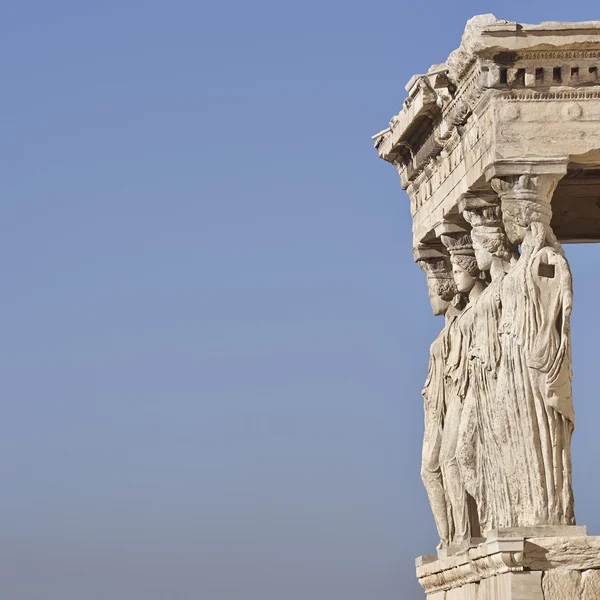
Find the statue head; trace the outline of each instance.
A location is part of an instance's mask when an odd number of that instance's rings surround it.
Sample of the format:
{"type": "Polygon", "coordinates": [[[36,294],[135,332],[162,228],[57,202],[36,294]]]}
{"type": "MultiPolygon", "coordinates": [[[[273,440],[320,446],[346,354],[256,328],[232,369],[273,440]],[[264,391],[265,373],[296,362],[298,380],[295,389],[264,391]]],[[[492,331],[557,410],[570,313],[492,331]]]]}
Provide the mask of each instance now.
{"type": "Polygon", "coordinates": [[[498,199],[497,202],[463,209],[463,217],[472,227],[471,236],[477,264],[480,271],[489,271],[495,256],[508,263],[517,253],[517,249],[509,240],[503,225],[501,208],[498,199]]]}
{"type": "Polygon", "coordinates": [[[452,269],[453,278],[458,292],[463,293],[467,293],[471,291],[481,276],[473,248],[473,244],[470,233],[465,232],[451,233],[441,235],[442,242],[449,252],[452,269]]]}
{"type": "Polygon", "coordinates": [[[456,287],[452,276],[449,272],[445,277],[427,277],[428,290],[431,307],[434,315],[438,316],[445,314],[448,308],[456,294],[456,287]]]}
{"type": "Polygon", "coordinates": [[[538,223],[543,230],[549,227],[552,215],[551,202],[553,192],[558,182],[558,177],[539,176],[524,174],[492,179],[492,186],[501,198],[502,216],[507,235],[511,243],[520,245],[533,224],[538,223]]]}
{"type": "Polygon", "coordinates": [[[451,265],[448,256],[440,256],[440,257],[418,260],[419,266],[426,272],[429,297],[432,310],[436,316],[445,314],[457,292],[452,273],[451,265]]]}
{"type": "Polygon", "coordinates": [[[476,281],[480,278],[480,271],[477,264],[477,261],[474,255],[466,255],[457,254],[451,255],[452,271],[454,282],[459,293],[469,293],[475,285],[476,281]]]}
{"type": "Polygon", "coordinates": [[[539,201],[520,198],[507,197],[502,199],[502,211],[504,224],[508,238],[513,244],[521,244],[527,232],[533,223],[540,223],[549,227],[552,215],[552,211],[550,205],[539,201]]]}

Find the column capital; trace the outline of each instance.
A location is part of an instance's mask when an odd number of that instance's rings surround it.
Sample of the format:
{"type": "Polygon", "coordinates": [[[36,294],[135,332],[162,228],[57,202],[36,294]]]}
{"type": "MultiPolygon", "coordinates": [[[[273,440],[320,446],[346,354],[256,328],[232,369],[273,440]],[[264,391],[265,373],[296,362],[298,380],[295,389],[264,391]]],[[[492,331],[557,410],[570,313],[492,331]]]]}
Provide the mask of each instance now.
{"type": "Polygon", "coordinates": [[[533,223],[539,223],[551,231],[550,226],[552,218],[552,198],[558,184],[564,173],[560,172],[509,174],[492,178],[491,185],[501,199],[502,216],[509,239],[513,244],[522,244],[526,231],[530,229],[533,223]]]}
{"type": "Polygon", "coordinates": [[[537,175],[556,175],[560,180],[566,173],[569,160],[568,157],[557,157],[555,158],[530,158],[500,159],[496,160],[486,168],[484,173],[487,181],[491,181],[495,178],[502,178],[514,176],[528,175],[532,176],[537,175]]]}
{"type": "Polygon", "coordinates": [[[426,273],[429,298],[434,315],[441,315],[445,313],[456,295],[457,291],[452,274],[452,267],[449,256],[440,242],[436,240],[431,245],[427,244],[420,244],[413,249],[413,255],[420,268],[426,273]]]}
{"type": "Polygon", "coordinates": [[[421,243],[414,247],[412,252],[415,262],[419,263],[430,260],[440,260],[448,257],[441,242],[435,239],[435,243],[429,244],[421,243]]]}
{"type": "Polygon", "coordinates": [[[503,203],[508,199],[536,202],[550,206],[553,194],[563,174],[548,173],[546,174],[518,174],[495,177],[491,180],[492,187],[498,195],[503,203]]]}
{"type": "Polygon", "coordinates": [[[440,238],[441,242],[449,253],[451,257],[456,254],[473,254],[473,249],[469,225],[464,226],[449,222],[443,222],[435,227],[434,231],[436,236],[440,238]]]}
{"type": "Polygon", "coordinates": [[[434,234],[437,238],[441,239],[443,245],[446,246],[442,237],[448,235],[460,235],[469,233],[468,226],[447,221],[443,221],[434,227],[434,234]]]}
{"type": "Polygon", "coordinates": [[[459,212],[464,214],[464,211],[468,211],[498,206],[500,203],[500,199],[496,192],[492,189],[486,189],[488,190],[474,191],[470,191],[463,194],[461,196],[458,203],[458,208],[459,212]]]}

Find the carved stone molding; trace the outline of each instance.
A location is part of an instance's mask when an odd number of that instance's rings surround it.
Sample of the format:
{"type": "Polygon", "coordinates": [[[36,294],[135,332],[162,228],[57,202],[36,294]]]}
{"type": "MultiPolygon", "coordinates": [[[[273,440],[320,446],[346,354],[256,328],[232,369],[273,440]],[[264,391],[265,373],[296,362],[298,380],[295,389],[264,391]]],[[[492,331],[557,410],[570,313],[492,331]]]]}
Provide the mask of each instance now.
{"type": "MultiPolygon", "coordinates": [[[[380,157],[396,166],[403,186],[410,196],[414,246],[429,238],[434,227],[456,208],[461,196],[474,189],[481,189],[485,182],[502,174],[489,174],[504,161],[540,161],[565,160],[564,167],[583,158],[600,168],[600,22],[521,24],[497,19],[492,15],[480,15],[467,23],[460,47],[444,62],[432,68],[429,73],[413,77],[407,88],[408,98],[401,112],[392,120],[389,128],[376,135],[376,147],[380,157]]],[[[567,241],[579,236],[582,242],[594,237],[600,241],[600,221],[584,232],[565,225],[556,229],[567,241]]]]}
{"type": "Polygon", "coordinates": [[[539,175],[531,174],[521,174],[519,175],[507,175],[500,177],[494,177],[491,181],[492,187],[502,201],[509,199],[535,202],[551,207],[552,196],[561,177],[560,175],[550,174],[539,175]]]}
{"type": "Polygon", "coordinates": [[[496,193],[488,189],[481,190],[474,190],[466,193],[461,196],[458,203],[458,209],[461,213],[465,210],[470,210],[478,208],[483,208],[497,206],[500,204],[500,200],[496,193]]]}
{"type": "Polygon", "coordinates": [[[562,175],[554,173],[548,174],[534,174],[506,175],[499,177],[494,177],[491,181],[492,187],[501,200],[503,219],[511,242],[518,244],[522,242],[522,234],[516,229],[526,229],[535,220],[549,227],[552,219],[552,196],[562,175]]]}
{"type": "MultiPolygon", "coordinates": [[[[432,557],[420,557],[416,562],[416,571],[419,582],[428,595],[451,590],[457,590],[471,584],[479,584],[488,579],[511,573],[552,573],[557,569],[568,570],[583,573],[600,567],[600,537],[590,537],[585,535],[585,528],[573,527],[570,533],[567,528],[562,528],[562,536],[529,537],[520,535],[509,536],[509,531],[504,531],[504,536],[494,540],[489,539],[478,545],[446,558],[436,560],[432,557]]],[[[538,577],[540,596],[543,599],[541,585],[542,577],[538,577]]],[[[499,596],[497,600],[504,600],[504,596],[499,596]]],[[[535,535],[535,529],[529,533],[535,535]]]]}

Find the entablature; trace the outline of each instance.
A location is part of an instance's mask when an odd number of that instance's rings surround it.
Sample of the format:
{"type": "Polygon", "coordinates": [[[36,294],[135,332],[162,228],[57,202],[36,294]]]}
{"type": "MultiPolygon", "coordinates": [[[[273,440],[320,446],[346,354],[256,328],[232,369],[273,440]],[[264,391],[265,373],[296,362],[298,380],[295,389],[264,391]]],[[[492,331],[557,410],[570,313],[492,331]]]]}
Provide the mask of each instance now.
{"type": "MultiPolygon", "coordinates": [[[[585,170],[600,168],[600,22],[521,24],[498,20],[491,15],[481,15],[468,22],[459,48],[442,64],[433,66],[427,74],[414,76],[406,87],[408,97],[401,112],[390,121],[390,127],[375,136],[378,155],[398,168],[402,186],[410,196],[414,246],[433,237],[436,226],[456,213],[460,197],[471,190],[489,188],[490,171],[504,163],[524,159],[533,165],[556,161],[569,165],[568,170],[574,172],[584,156],[585,170]]],[[[597,208],[589,198],[600,197],[600,186],[590,180],[586,185],[586,201],[581,201],[569,192],[578,184],[569,183],[559,186],[556,198],[558,211],[555,216],[557,235],[565,241],[600,241],[600,219],[588,219],[586,228],[584,216],[597,208]],[[570,197],[574,199],[573,214],[565,216],[570,197]]]]}

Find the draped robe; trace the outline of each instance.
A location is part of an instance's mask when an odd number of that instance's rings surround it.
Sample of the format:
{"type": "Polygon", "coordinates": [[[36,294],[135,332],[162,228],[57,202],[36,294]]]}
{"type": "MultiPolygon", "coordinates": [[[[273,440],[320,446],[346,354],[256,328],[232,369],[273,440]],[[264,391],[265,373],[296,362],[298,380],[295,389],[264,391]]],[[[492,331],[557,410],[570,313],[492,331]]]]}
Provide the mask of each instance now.
{"type": "Polygon", "coordinates": [[[496,381],[501,354],[499,333],[500,317],[500,297],[504,273],[494,279],[477,299],[472,308],[472,327],[468,351],[469,365],[469,383],[466,394],[458,437],[457,458],[463,482],[468,493],[474,498],[482,532],[506,525],[509,502],[501,454],[494,432],[496,381]]]}
{"type": "Polygon", "coordinates": [[[498,441],[507,482],[510,505],[509,519],[501,524],[507,526],[571,525],[575,523],[573,496],[571,486],[571,464],[570,445],[574,424],[571,388],[570,317],[572,305],[572,282],[569,266],[560,249],[546,245],[545,233],[538,228],[529,233],[522,245],[522,256],[504,279],[501,292],[502,314],[500,327],[501,359],[499,368],[494,411],[494,437],[498,441]]]}
{"type": "Polygon", "coordinates": [[[443,431],[440,459],[448,508],[452,512],[450,521],[453,526],[451,537],[454,542],[459,542],[472,536],[473,515],[469,515],[469,503],[458,458],[460,450],[459,430],[463,416],[463,407],[469,385],[469,366],[468,353],[473,325],[474,312],[472,304],[468,304],[452,325],[450,333],[450,348],[445,370],[446,380],[446,414],[443,431]]]}
{"type": "Polygon", "coordinates": [[[438,531],[441,546],[446,546],[449,542],[451,525],[449,521],[451,515],[448,509],[442,476],[440,461],[440,454],[446,409],[446,403],[445,366],[449,351],[449,339],[450,327],[453,321],[459,313],[454,307],[450,307],[447,314],[445,327],[431,345],[428,375],[423,390],[425,426],[422,453],[421,476],[426,489],[438,531]]]}

